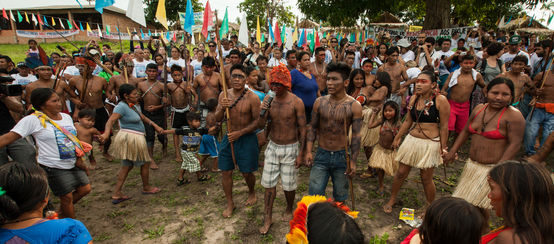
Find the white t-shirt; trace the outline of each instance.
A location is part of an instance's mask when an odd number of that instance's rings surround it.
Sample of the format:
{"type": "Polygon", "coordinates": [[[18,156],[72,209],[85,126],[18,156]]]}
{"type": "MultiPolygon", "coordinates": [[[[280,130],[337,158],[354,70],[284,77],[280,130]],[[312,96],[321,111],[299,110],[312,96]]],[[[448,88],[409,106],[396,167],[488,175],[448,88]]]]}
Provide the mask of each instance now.
{"type": "Polygon", "coordinates": [[[21,76],[19,73],[17,74],[10,75],[13,76],[11,77],[15,79],[12,84],[26,85],[33,82],[37,80],[36,76],[34,75],[29,74],[25,77],[21,76]]]}
{"type": "Polygon", "coordinates": [[[151,60],[147,61],[148,60],[142,60],[144,61],[140,62],[135,59],[133,59],[134,66],[133,71],[133,75],[138,78],[142,78],[146,77],[146,72],[145,74],[146,68],[146,66],[150,63],[155,63],[151,60]]]}
{"type": "MultiPolygon", "coordinates": [[[[171,58],[169,58],[167,63],[167,67],[171,70],[171,68],[173,65],[177,65],[184,69],[186,67],[186,63],[184,59],[180,58],[177,60],[175,60],[171,58]]],[[[173,80],[172,76],[169,73],[167,81],[170,82],[174,81],[173,80]]],[[[184,72],[183,73],[184,75],[184,72]]]]}
{"type": "Polygon", "coordinates": [[[466,48],[475,47],[473,48],[478,49],[482,48],[481,42],[480,42],[478,37],[473,38],[469,37],[468,36],[466,43],[466,48]]]}
{"type": "Polygon", "coordinates": [[[523,55],[527,57],[528,60],[527,65],[531,64],[530,63],[530,58],[528,54],[523,51],[519,50],[516,54],[511,54],[508,52],[504,53],[500,58],[503,62],[503,63],[507,63],[512,61],[515,57],[519,55],[523,55]]]}
{"type": "Polygon", "coordinates": [[[202,62],[195,59],[196,60],[191,61],[190,65],[193,67],[194,71],[194,75],[195,77],[201,74],[202,74],[202,62]]]}
{"type": "Polygon", "coordinates": [[[408,50],[406,53],[401,55],[402,59],[406,62],[413,60],[415,60],[415,54],[412,50],[408,50]]]}
{"type": "MultiPolygon", "coordinates": [[[[417,67],[411,67],[413,68],[408,68],[406,71],[409,80],[416,78],[422,71],[417,67]]],[[[411,93],[413,93],[414,85],[415,84],[411,84],[409,89],[411,93]]]]}
{"type": "Polygon", "coordinates": [[[441,58],[444,54],[445,58],[445,59],[453,55],[454,53],[453,51],[449,50],[446,52],[439,50],[440,51],[435,51],[434,55],[432,57],[433,62],[438,59],[439,60],[441,60],[439,65],[439,75],[446,75],[450,74],[450,73],[445,65],[443,59],[442,61],[441,58]]]}
{"type": "Polygon", "coordinates": [[[531,68],[531,74],[535,73],[534,72],[535,67],[537,64],[538,63],[544,58],[540,57],[537,57],[539,56],[535,53],[532,53],[530,56],[530,61],[529,61],[531,68]]]}
{"type": "Polygon", "coordinates": [[[269,61],[267,66],[270,67],[278,66],[280,61],[281,63],[284,63],[282,64],[287,65],[287,63],[285,59],[283,57],[281,60],[277,61],[279,60],[276,60],[273,56],[269,61]]]}
{"type": "Polygon", "coordinates": [[[422,51],[419,55],[419,60],[418,65],[420,69],[422,69],[427,65],[432,65],[434,68],[434,61],[435,59],[433,58],[435,54],[435,50],[433,50],[430,54],[431,59],[432,63],[428,64],[427,61],[425,54],[426,53],[422,51]]]}
{"type": "MultiPolygon", "coordinates": [[[[33,136],[36,142],[38,150],[38,156],[37,160],[39,164],[52,168],[65,169],[71,169],[75,167],[76,158],[75,151],[75,146],[72,141],[50,123],[46,121],[46,129],[42,126],[38,118],[34,115],[28,115],[19,121],[11,131],[23,137],[31,135],[33,136]]],[[[61,112],[62,120],[54,120],[54,122],[76,136],[76,131],[71,116],[61,112]]]]}

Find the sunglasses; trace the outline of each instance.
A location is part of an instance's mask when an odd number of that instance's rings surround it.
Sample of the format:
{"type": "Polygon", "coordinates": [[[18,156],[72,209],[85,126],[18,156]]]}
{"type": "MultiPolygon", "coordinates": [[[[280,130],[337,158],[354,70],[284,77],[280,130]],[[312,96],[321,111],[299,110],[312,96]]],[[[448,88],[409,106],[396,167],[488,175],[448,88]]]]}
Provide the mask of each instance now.
{"type": "Polygon", "coordinates": [[[217,47],[214,45],[209,45],[209,47],[217,47]]]}
{"type": "Polygon", "coordinates": [[[331,43],[338,43],[338,41],[331,41],[331,43]]]}

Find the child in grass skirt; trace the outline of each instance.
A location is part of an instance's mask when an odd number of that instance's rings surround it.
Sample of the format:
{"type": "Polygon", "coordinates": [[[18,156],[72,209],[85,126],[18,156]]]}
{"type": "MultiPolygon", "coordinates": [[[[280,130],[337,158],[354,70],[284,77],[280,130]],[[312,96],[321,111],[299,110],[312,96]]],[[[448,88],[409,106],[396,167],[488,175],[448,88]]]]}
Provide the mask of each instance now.
{"type": "MultiPolygon", "coordinates": [[[[398,168],[398,161],[395,160],[396,150],[392,148],[392,143],[401,125],[400,120],[400,110],[398,104],[392,101],[387,101],[383,106],[380,118],[376,119],[369,126],[369,128],[375,128],[379,127],[379,137],[378,142],[374,147],[373,152],[369,160],[369,167],[376,168],[379,182],[379,193],[383,194],[384,189],[383,184],[384,173],[390,176],[393,176],[398,168]]],[[[376,112],[371,116],[377,116],[378,112],[376,112]]]]}

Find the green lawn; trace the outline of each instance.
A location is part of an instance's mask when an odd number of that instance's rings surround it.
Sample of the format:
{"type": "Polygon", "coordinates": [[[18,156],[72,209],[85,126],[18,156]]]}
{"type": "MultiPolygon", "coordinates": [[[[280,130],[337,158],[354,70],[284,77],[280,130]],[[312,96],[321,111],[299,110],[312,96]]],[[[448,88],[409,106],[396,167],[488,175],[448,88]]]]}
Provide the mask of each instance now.
{"type": "MultiPolygon", "coordinates": [[[[15,63],[19,62],[24,61],[28,48],[28,44],[0,44],[0,54],[10,56],[15,63]]],[[[67,42],[62,42],[58,43],[47,43],[39,44],[45,51],[49,55],[54,52],[61,53],[57,48],[56,45],[59,45],[65,48],[70,55],[72,51],[76,51],[77,49],[67,42]]],[[[120,50],[118,41],[114,42],[102,41],[98,42],[100,46],[103,44],[109,44],[115,52],[120,50]]],[[[129,41],[122,41],[123,49],[127,51],[129,50],[129,41]]],[[[80,47],[86,45],[86,42],[80,42],[76,41],[75,44],[80,47]]]]}

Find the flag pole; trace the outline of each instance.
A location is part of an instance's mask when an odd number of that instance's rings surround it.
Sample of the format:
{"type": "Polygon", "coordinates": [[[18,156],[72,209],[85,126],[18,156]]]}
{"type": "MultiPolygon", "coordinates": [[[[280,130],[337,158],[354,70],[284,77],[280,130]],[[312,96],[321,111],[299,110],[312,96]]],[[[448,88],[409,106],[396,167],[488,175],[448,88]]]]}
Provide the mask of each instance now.
{"type": "MultiPolygon", "coordinates": [[[[123,50],[121,37],[120,28],[119,20],[117,20],[117,25],[119,41],[120,49],[120,50],[123,55],[123,50]]],[[[126,85],[127,84],[128,84],[127,64],[127,63],[124,59],[123,64],[123,71],[126,85]]],[[[132,36],[131,37],[132,39],[132,36]]]]}
{"type": "MultiPolygon", "coordinates": [[[[227,88],[227,84],[225,78],[225,74],[222,50],[221,49],[221,42],[219,33],[218,22],[217,9],[215,12],[216,21],[215,26],[215,33],[217,40],[217,47],[219,55],[219,63],[221,68],[220,72],[224,98],[227,99],[228,97],[227,88]]],[[[226,111],[227,131],[230,132],[232,131],[230,121],[230,111],[228,107],[225,109],[226,111]]],[[[233,162],[235,166],[236,168],[237,166],[236,159],[234,151],[234,146],[233,142],[230,142],[231,152],[233,162]]]]}

